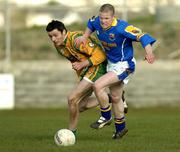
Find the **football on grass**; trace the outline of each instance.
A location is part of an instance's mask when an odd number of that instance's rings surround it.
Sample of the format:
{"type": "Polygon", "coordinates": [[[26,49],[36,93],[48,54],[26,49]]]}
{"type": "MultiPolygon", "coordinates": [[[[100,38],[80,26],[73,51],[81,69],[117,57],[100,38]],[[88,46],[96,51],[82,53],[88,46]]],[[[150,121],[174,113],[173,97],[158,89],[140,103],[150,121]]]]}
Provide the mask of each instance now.
{"type": "Polygon", "coordinates": [[[55,143],[59,146],[70,146],[75,144],[75,135],[74,134],[71,130],[67,129],[62,129],[58,130],[54,136],[54,139],[55,143]]]}

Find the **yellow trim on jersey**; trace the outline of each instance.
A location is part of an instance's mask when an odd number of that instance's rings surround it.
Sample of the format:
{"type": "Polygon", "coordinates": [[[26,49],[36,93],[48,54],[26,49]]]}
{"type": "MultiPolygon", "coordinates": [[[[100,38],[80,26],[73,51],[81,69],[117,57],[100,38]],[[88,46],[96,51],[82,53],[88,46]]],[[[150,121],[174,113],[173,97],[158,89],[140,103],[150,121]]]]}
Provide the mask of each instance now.
{"type": "Polygon", "coordinates": [[[136,36],[136,40],[139,41],[140,39],[145,33],[143,33],[141,29],[138,28],[131,25],[130,25],[126,27],[125,31],[135,36],[136,36]]]}
{"type": "Polygon", "coordinates": [[[116,18],[114,18],[111,26],[116,26],[117,24],[118,23],[116,18]]]}
{"type": "Polygon", "coordinates": [[[130,25],[126,27],[125,30],[127,32],[132,34],[133,35],[137,36],[141,34],[142,34],[142,33],[141,29],[138,28],[131,25],[130,25]]]}
{"type": "Polygon", "coordinates": [[[110,29],[112,26],[116,26],[117,24],[118,23],[116,18],[114,18],[110,26],[106,28],[102,28],[105,30],[106,30],[110,29]]]}

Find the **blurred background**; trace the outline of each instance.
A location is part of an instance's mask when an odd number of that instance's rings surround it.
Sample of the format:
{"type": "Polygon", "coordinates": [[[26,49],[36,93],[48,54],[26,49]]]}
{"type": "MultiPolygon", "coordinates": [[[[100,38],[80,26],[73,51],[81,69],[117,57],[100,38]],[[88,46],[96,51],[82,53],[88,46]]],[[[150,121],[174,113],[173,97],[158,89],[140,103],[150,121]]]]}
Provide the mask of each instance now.
{"type": "Polygon", "coordinates": [[[0,88],[0,109],[8,108],[49,107],[57,107],[66,106],[67,102],[67,97],[77,80],[76,76],[73,72],[69,63],[56,53],[56,51],[50,41],[45,30],[46,25],[53,19],[62,20],[70,31],[79,30],[85,31],[87,20],[94,15],[97,15],[101,5],[105,3],[110,3],[115,6],[117,18],[123,19],[149,33],[158,40],[155,46],[155,53],[157,60],[152,66],[143,61],[144,55],[144,51],[139,43],[134,43],[135,51],[135,56],[137,60],[137,70],[129,84],[125,86],[126,94],[126,98],[129,106],[136,108],[154,106],[180,106],[180,44],[180,0],[174,0],[116,0],[41,0],[0,0],[0,88]]]}

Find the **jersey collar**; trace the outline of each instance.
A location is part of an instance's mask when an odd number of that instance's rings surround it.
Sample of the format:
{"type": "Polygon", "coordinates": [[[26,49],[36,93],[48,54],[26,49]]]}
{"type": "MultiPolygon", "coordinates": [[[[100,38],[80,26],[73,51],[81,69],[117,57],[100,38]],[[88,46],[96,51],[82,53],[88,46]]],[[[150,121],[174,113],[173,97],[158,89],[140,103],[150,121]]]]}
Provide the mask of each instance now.
{"type": "Polygon", "coordinates": [[[112,27],[117,25],[117,19],[115,17],[112,22],[111,26],[108,27],[102,30],[107,30],[111,28],[112,27]]]}
{"type": "Polygon", "coordinates": [[[117,20],[118,19],[114,18],[111,26],[116,26],[117,24],[117,20]]]}

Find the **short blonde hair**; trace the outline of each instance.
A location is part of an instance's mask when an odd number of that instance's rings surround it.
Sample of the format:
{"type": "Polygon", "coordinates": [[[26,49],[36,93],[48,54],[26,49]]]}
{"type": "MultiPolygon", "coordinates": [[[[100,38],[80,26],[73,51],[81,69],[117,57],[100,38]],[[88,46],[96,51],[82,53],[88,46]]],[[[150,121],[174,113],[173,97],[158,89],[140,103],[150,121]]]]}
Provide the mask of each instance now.
{"type": "Polygon", "coordinates": [[[99,11],[102,12],[110,12],[108,11],[112,12],[112,15],[116,14],[115,13],[115,9],[113,5],[106,3],[108,4],[104,4],[101,6],[99,11]]]}

